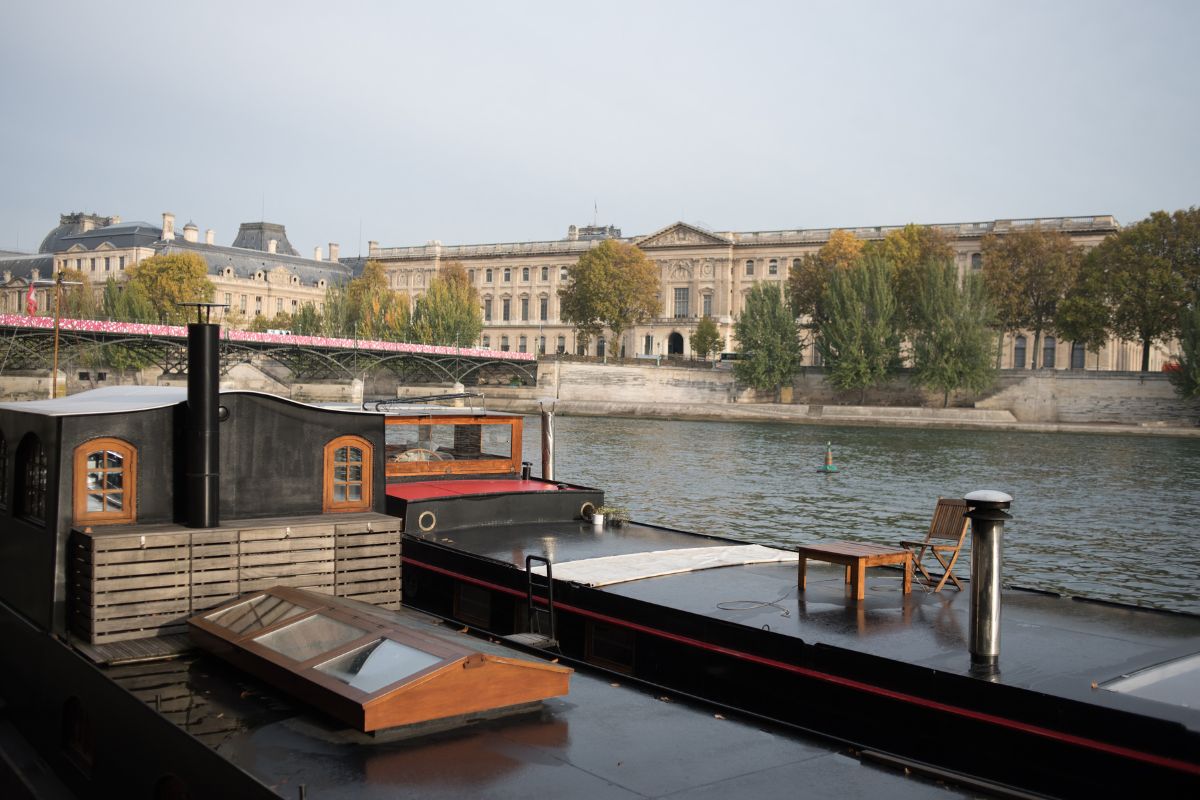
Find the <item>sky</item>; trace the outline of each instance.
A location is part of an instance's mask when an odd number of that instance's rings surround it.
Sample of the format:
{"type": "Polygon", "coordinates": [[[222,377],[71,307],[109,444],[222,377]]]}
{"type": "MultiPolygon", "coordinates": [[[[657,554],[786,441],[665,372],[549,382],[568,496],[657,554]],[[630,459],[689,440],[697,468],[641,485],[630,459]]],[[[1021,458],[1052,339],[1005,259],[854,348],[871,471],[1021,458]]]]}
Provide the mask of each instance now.
{"type": "Polygon", "coordinates": [[[160,224],[163,210],[215,232],[217,244],[230,244],[243,221],[281,222],[302,256],[336,241],[344,257],[365,253],[368,240],[390,246],[562,239],[569,224],[613,224],[627,235],[647,234],[680,220],[723,232],[1110,214],[1129,224],[1156,210],[1200,205],[1200,3],[1159,1],[861,2],[423,2],[67,2],[5,2],[0,10],[0,249],[33,251],[63,212],[83,211],[160,224]]]}

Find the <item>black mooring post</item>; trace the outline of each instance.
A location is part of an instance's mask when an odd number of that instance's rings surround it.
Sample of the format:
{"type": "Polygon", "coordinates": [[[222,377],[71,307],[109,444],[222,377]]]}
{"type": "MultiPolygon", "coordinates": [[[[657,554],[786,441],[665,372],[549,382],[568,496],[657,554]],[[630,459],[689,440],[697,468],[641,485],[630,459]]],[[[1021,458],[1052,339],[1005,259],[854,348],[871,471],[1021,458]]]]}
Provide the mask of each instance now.
{"type": "Polygon", "coordinates": [[[188,325],[188,402],[186,446],[187,526],[197,528],[211,528],[219,525],[219,324],[193,323],[188,325]]]}

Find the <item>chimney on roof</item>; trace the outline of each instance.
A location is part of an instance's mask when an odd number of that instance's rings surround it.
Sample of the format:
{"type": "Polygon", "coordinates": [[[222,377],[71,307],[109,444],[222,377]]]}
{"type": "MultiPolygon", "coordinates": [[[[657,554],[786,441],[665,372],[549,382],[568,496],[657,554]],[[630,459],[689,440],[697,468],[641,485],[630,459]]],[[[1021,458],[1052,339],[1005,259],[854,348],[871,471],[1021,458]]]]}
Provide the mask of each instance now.
{"type": "Polygon", "coordinates": [[[315,261],[322,261],[322,248],[319,246],[314,246],[313,259],[315,261]]]}
{"type": "Polygon", "coordinates": [[[211,245],[215,244],[215,235],[214,230],[210,228],[206,230],[205,235],[205,242],[207,245],[211,245]]]}
{"type": "Polygon", "coordinates": [[[267,249],[268,254],[276,254],[277,250],[277,239],[269,239],[267,249]]]}
{"type": "Polygon", "coordinates": [[[339,259],[339,244],[330,242],[328,246],[329,256],[329,261],[336,263],[339,259]]]}
{"type": "Polygon", "coordinates": [[[192,243],[197,243],[199,238],[199,228],[192,222],[188,222],[183,229],[183,235],[185,240],[192,243]]]}
{"type": "Polygon", "coordinates": [[[167,212],[163,212],[162,217],[162,241],[174,241],[175,237],[174,226],[174,222],[175,218],[173,213],[167,212]]]}
{"type": "Polygon", "coordinates": [[[94,216],[90,214],[84,214],[82,217],[82,232],[86,232],[96,228],[96,220],[94,216]]]}
{"type": "Polygon", "coordinates": [[[370,256],[375,255],[376,251],[379,249],[379,245],[378,241],[370,240],[368,242],[368,255],[370,256]]]}

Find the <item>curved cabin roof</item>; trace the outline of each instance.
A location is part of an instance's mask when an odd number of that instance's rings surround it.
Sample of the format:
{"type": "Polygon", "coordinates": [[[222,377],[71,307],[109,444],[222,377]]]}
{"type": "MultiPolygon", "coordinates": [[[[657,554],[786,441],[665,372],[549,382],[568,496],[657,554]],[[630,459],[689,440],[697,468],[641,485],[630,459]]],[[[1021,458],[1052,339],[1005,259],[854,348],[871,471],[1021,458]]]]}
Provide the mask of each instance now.
{"type": "Polygon", "coordinates": [[[113,386],[95,389],[56,399],[0,402],[0,409],[12,410],[52,416],[86,415],[142,411],[171,406],[187,400],[186,388],[139,386],[113,386]]]}

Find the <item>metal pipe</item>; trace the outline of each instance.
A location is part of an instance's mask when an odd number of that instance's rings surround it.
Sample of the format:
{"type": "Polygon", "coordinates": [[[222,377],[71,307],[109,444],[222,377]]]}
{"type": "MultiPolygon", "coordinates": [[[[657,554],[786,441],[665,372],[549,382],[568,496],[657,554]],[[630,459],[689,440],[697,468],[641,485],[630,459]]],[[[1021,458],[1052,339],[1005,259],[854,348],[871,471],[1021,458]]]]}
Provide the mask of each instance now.
{"type": "Polygon", "coordinates": [[[207,323],[190,323],[188,327],[188,385],[186,447],[187,525],[194,528],[209,528],[219,526],[219,325],[207,323]]]}
{"type": "Polygon", "coordinates": [[[541,412],[541,446],[542,476],[543,480],[554,481],[554,438],[553,423],[555,399],[551,398],[543,398],[538,401],[541,412]]]}
{"type": "Polygon", "coordinates": [[[1000,649],[1002,548],[1004,521],[1012,517],[1003,510],[1010,507],[1012,499],[1007,493],[991,490],[969,492],[964,498],[972,510],[965,515],[972,521],[972,565],[970,619],[970,653],[972,666],[994,670],[998,664],[1000,649]]]}

